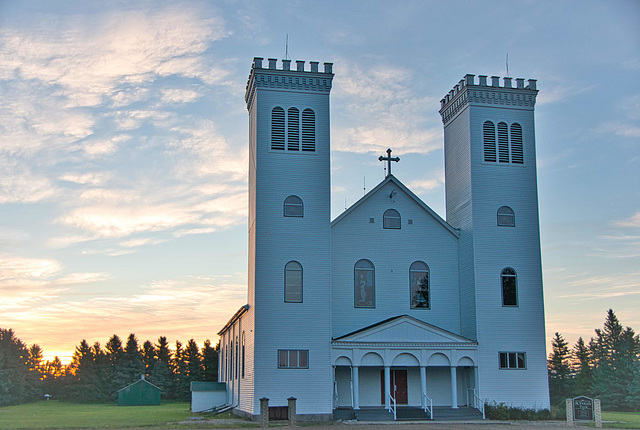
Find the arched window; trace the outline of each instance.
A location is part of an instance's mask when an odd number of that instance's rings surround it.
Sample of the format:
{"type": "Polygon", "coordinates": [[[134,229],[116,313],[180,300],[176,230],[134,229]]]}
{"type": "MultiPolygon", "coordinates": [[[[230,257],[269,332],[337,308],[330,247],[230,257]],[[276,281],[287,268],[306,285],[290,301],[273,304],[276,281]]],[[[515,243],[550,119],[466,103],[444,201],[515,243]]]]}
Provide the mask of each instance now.
{"type": "Polygon", "coordinates": [[[303,270],[301,264],[295,261],[290,261],[285,266],[285,284],[284,288],[285,296],[285,302],[301,303],[303,300],[303,270]]]}
{"type": "Polygon", "coordinates": [[[285,113],[283,108],[279,107],[274,107],[272,111],[271,136],[271,150],[285,150],[285,113]]]}
{"type": "Polygon", "coordinates": [[[398,211],[393,209],[389,209],[384,212],[383,217],[383,229],[401,229],[401,217],[398,211]]]}
{"type": "Polygon", "coordinates": [[[362,258],[361,260],[357,261],[354,267],[354,306],[358,308],[375,308],[375,268],[371,261],[362,258]]]}
{"type": "Polygon", "coordinates": [[[245,331],[243,331],[242,334],[242,352],[241,371],[241,377],[244,378],[245,378],[245,331]]]}
{"type": "Polygon", "coordinates": [[[315,114],[313,110],[309,108],[305,108],[302,113],[302,151],[308,151],[312,152],[315,151],[315,114]]]}
{"type": "Polygon", "coordinates": [[[304,217],[304,210],[303,201],[298,196],[292,195],[286,198],[284,202],[284,217],[304,217]]]}
{"type": "Polygon", "coordinates": [[[287,149],[290,151],[299,151],[300,145],[300,132],[299,128],[300,120],[299,110],[294,107],[288,108],[287,117],[287,149]]]}
{"type": "Polygon", "coordinates": [[[426,263],[421,261],[417,261],[411,264],[409,272],[410,283],[411,305],[411,309],[430,309],[429,275],[429,269],[426,263]]]}
{"type": "Polygon", "coordinates": [[[499,162],[504,163],[509,163],[509,152],[508,133],[508,129],[507,124],[503,122],[499,122],[497,127],[498,131],[498,148],[499,162]]]}
{"type": "Polygon", "coordinates": [[[497,214],[497,225],[500,226],[515,227],[515,215],[513,209],[508,206],[503,206],[498,209],[497,214]]]}
{"type": "Polygon", "coordinates": [[[238,374],[239,374],[238,370],[239,366],[239,349],[238,338],[236,335],[235,342],[235,355],[236,359],[235,368],[235,379],[238,379],[238,374]]]}
{"type": "Polygon", "coordinates": [[[484,156],[484,161],[489,162],[496,162],[496,138],[495,127],[492,121],[485,121],[483,125],[484,156]]]}
{"type": "Polygon", "coordinates": [[[518,306],[517,293],[517,276],[515,270],[511,268],[505,268],[501,274],[502,290],[502,294],[503,306],[518,306]]]}
{"type": "Polygon", "coordinates": [[[230,340],[229,350],[228,361],[229,361],[228,366],[228,379],[230,382],[233,378],[233,339],[230,340]]]}
{"type": "Polygon", "coordinates": [[[521,124],[515,123],[511,125],[511,155],[512,163],[523,164],[523,134],[521,124]]]}

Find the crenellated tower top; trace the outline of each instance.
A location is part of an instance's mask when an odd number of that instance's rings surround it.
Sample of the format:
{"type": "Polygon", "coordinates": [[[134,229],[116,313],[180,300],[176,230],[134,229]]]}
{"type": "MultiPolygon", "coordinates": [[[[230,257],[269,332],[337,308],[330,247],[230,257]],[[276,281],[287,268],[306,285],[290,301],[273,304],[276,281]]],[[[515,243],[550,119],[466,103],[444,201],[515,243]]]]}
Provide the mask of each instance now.
{"type": "Polygon", "coordinates": [[[503,77],[503,86],[500,86],[500,76],[491,76],[489,85],[487,75],[479,75],[477,84],[474,74],[468,74],[448,92],[440,102],[442,107],[439,112],[445,125],[449,123],[463,107],[469,104],[481,105],[506,106],[517,109],[533,110],[538,92],[536,79],[529,79],[525,87],[525,78],[515,78],[515,88],[512,77],[503,77]]]}
{"type": "Polygon", "coordinates": [[[313,61],[309,62],[310,66],[309,70],[305,70],[305,60],[299,60],[295,61],[295,69],[291,69],[291,60],[287,59],[283,59],[281,63],[281,69],[277,67],[278,60],[274,58],[269,58],[266,67],[263,67],[263,57],[254,57],[250,75],[249,74],[245,95],[245,100],[247,104],[247,109],[250,110],[256,88],[266,88],[285,89],[317,93],[320,92],[329,93],[332,87],[332,80],[334,75],[332,71],[333,63],[325,62],[323,72],[319,71],[319,62],[313,61]]]}

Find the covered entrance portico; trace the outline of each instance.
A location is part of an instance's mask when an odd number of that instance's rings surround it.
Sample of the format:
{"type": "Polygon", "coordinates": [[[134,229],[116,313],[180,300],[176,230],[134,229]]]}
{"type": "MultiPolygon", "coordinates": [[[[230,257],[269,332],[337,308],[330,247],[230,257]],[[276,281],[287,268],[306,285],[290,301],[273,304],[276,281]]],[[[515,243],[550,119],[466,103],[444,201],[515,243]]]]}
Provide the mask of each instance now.
{"type": "Polygon", "coordinates": [[[455,408],[468,405],[468,390],[477,389],[477,343],[408,316],[399,316],[332,340],[332,348],[334,371],[334,409],[389,408],[394,404],[426,409],[435,406],[446,406],[455,408]]]}

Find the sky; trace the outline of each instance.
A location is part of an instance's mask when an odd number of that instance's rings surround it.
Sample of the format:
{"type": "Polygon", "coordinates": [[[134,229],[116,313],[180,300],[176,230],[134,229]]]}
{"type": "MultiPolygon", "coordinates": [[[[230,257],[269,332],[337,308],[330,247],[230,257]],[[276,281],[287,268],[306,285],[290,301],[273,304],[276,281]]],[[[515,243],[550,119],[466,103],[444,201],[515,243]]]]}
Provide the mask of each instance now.
{"type": "Polygon", "coordinates": [[[640,4],[637,0],[597,1],[243,1],[37,1],[0,0],[0,328],[12,328],[24,343],[41,345],[47,359],[57,354],[66,362],[82,339],[105,343],[111,335],[135,333],[140,342],[166,336],[170,340],[218,341],[216,333],[246,300],[247,277],[248,123],[244,92],[253,56],[283,59],[286,53],[293,60],[333,62],[335,75],[331,98],[332,219],[384,179],[383,164],[376,159],[389,147],[402,160],[393,166],[394,175],[444,218],[443,133],[438,101],[466,74],[506,76],[506,56],[511,77],[537,80],[536,141],[547,338],[559,331],[573,345],[579,336],[590,338],[611,307],[623,324],[640,331],[640,4]]]}

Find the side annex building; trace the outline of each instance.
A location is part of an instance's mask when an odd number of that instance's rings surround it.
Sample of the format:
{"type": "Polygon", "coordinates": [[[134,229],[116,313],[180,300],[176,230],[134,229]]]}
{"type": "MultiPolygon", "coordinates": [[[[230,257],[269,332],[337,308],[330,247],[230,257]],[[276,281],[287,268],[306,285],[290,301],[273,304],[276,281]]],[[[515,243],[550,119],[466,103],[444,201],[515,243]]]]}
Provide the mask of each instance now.
{"type": "Polygon", "coordinates": [[[248,300],[220,331],[219,381],[227,385],[227,402],[237,414],[258,418],[261,398],[268,397],[270,406],[286,406],[288,397],[297,398],[297,419],[331,420],[339,410],[388,409],[395,404],[424,409],[430,405],[455,409],[486,401],[538,409],[549,408],[535,150],[534,109],[537,92],[535,80],[466,75],[441,101],[440,112],[444,127],[446,220],[440,217],[388,170],[386,178],[334,220],[330,221],[330,94],[333,76],[332,63],[311,62],[307,71],[304,61],[267,60],[255,57],[244,94],[249,114],[249,245],[248,300]]]}

